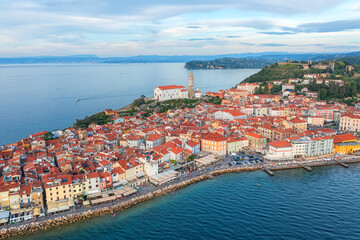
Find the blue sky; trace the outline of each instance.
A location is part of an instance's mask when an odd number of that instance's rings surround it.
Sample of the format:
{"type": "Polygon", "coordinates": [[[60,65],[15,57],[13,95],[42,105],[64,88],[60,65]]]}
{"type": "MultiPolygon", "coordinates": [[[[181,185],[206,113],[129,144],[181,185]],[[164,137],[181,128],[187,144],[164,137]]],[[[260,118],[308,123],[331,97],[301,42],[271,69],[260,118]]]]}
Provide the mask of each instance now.
{"type": "Polygon", "coordinates": [[[118,0],[31,0],[16,1],[0,0],[0,57],[52,55],[95,54],[102,56],[125,56],[158,54],[159,55],[204,55],[253,52],[283,51],[294,52],[347,52],[360,50],[360,1],[316,0],[223,0],[219,1],[209,0],[134,0],[130,1],[118,0]]]}

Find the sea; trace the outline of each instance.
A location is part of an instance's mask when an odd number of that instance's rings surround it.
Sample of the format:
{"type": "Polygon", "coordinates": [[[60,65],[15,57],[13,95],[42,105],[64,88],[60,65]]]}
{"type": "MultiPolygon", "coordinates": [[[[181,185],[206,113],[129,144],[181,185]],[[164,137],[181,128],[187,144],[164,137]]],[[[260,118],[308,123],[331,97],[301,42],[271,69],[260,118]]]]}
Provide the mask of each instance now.
{"type": "Polygon", "coordinates": [[[273,177],[262,171],[237,173],[224,175],[192,185],[177,191],[174,195],[170,194],[144,203],[119,213],[114,217],[110,215],[90,219],[90,222],[81,222],[65,226],[61,229],[56,229],[25,236],[20,239],[39,240],[45,240],[49,239],[60,240],[64,239],[75,240],[99,239],[103,240],[126,239],[166,240],[177,239],[241,239],[290,240],[304,239],[315,240],[322,239],[360,240],[360,164],[352,164],[346,169],[340,166],[313,167],[313,171],[308,172],[304,169],[297,169],[276,171],[273,177]]]}
{"type": "MultiPolygon", "coordinates": [[[[85,117],[109,108],[116,110],[131,103],[135,99],[141,96],[152,97],[154,88],[163,85],[183,85],[187,87],[190,70],[184,69],[184,63],[142,63],[120,64],[100,64],[42,64],[0,65],[0,145],[9,144],[27,137],[31,134],[45,130],[50,131],[67,128],[73,125],[77,119],[81,119],[85,117]]],[[[236,70],[194,70],[195,87],[204,93],[208,91],[216,91],[220,89],[227,89],[235,86],[247,77],[259,71],[259,69],[240,69],[236,70]]]]}
{"type": "MultiPolygon", "coordinates": [[[[27,235],[21,238],[34,240],[61,239],[85,240],[92,239],[110,240],[117,239],[152,239],[156,240],[187,239],[286,239],[360,239],[360,164],[352,164],[348,169],[338,166],[314,167],[312,173],[302,169],[276,171],[273,178],[262,171],[240,173],[224,175],[189,186],[172,194],[155,199],[119,213],[114,218],[112,215],[93,218],[89,222],[81,222],[48,231],[27,235]]],[[[184,63],[153,63],[143,64],[74,64],[0,65],[0,111],[0,145],[10,143],[29,136],[29,134],[45,130],[63,129],[72,125],[76,119],[110,108],[117,109],[130,103],[141,95],[152,96],[154,86],[171,84],[187,85],[189,71],[183,68],[184,63]],[[74,102],[77,97],[80,101],[74,102]]],[[[195,87],[204,92],[233,87],[247,77],[259,71],[258,69],[243,69],[239,70],[194,70],[195,87]]]]}

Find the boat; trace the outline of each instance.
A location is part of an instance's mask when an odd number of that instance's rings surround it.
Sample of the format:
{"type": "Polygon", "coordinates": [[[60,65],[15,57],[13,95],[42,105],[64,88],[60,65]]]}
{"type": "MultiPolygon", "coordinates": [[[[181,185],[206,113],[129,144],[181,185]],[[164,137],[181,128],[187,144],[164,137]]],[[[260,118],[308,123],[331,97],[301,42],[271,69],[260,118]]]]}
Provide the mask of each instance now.
{"type": "Polygon", "coordinates": [[[81,100],[79,98],[75,98],[75,102],[79,102],[81,100]]]}

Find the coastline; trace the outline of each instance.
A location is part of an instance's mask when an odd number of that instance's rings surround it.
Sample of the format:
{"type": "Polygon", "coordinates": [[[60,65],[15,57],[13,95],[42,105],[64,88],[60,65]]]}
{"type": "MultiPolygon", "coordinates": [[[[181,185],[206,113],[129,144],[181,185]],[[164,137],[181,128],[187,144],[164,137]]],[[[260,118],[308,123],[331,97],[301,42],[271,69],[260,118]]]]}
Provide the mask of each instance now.
{"type": "Polygon", "coordinates": [[[49,220],[45,219],[38,222],[27,223],[19,226],[0,229],[0,239],[6,239],[23,236],[32,233],[46,230],[81,221],[103,215],[111,214],[117,212],[121,212],[136,205],[167,194],[195,183],[214,178],[216,176],[231,173],[247,172],[261,170],[263,167],[233,167],[231,168],[220,169],[209,173],[205,173],[199,176],[196,176],[178,183],[175,183],[152,192],[121,202],[109,207],[102,207],[94,210],[90,209],[88,211],[80,213],[70,213],[64,216],[54,218],[49,220]]]}
{"type": "MultiPolygon", "coordinates": [[[[87,220],[93,217],[112,214],[116,212],[121,212],[127,209],[142,203],[170,193],[193,184],[206,180],[213,179],[217,176],[231,173],[250,172],[254,171],[265,170],[266,167],[261,166],[247,167],[234,167],[229,167],[208,172],[202,174],[180,182],[171,184],[155,191],[128,199],[111,206],[105,206],[79,213],[69,213],[64,216],[60,216],[53,219],[44,219],[37,222],[26,223],[19,226],[1,228],[0,233],[0,239],[7,239],[22,236],[33,233],[51,229],[73,223],[87,220]]],[[[312,167],[319,167],[333,165],[340,165],[340,163],[360,163],[360,158],[357,159],[350,159],[341,161],[329,162],[324,161],[313,164],[307,164],[312,167]]],[[[282,166],[280,165],[277,167],[268,168],[274,171],[281,170],[285,170],[299,168],[303,168],[303,165],[291,166],[282,166]]]]}

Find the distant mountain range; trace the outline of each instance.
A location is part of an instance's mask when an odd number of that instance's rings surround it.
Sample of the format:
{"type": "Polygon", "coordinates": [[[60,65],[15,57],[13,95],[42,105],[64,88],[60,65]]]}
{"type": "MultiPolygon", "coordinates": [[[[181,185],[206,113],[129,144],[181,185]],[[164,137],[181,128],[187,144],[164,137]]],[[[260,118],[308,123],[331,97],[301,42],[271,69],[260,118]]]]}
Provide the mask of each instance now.
{"type": "Polygon", "coordinates": [[[0,64],[28,64],[51,63],[143,63],[186,62],[195,60],[198,61],[208,61],[223,58],[235,58],[258,59],[264,60],[272,62],[279,61],[285,61],[289,59],[300,61],[302,60],[306,61],[308,60],[319,61],[327,59],[335,59],[343,57],[351,57],[360,55],[360,52],[340,53],[299,53],[277,52],[265,52],[263,53],[250,53],[234,54],[212,55],[178,55],[172,56],[150,55],[143,55],[128,57],[99,57],[95,55],[82,55],[60,56],[46,56],[24,57],[16,57],[0,58],[0,64]]]}

